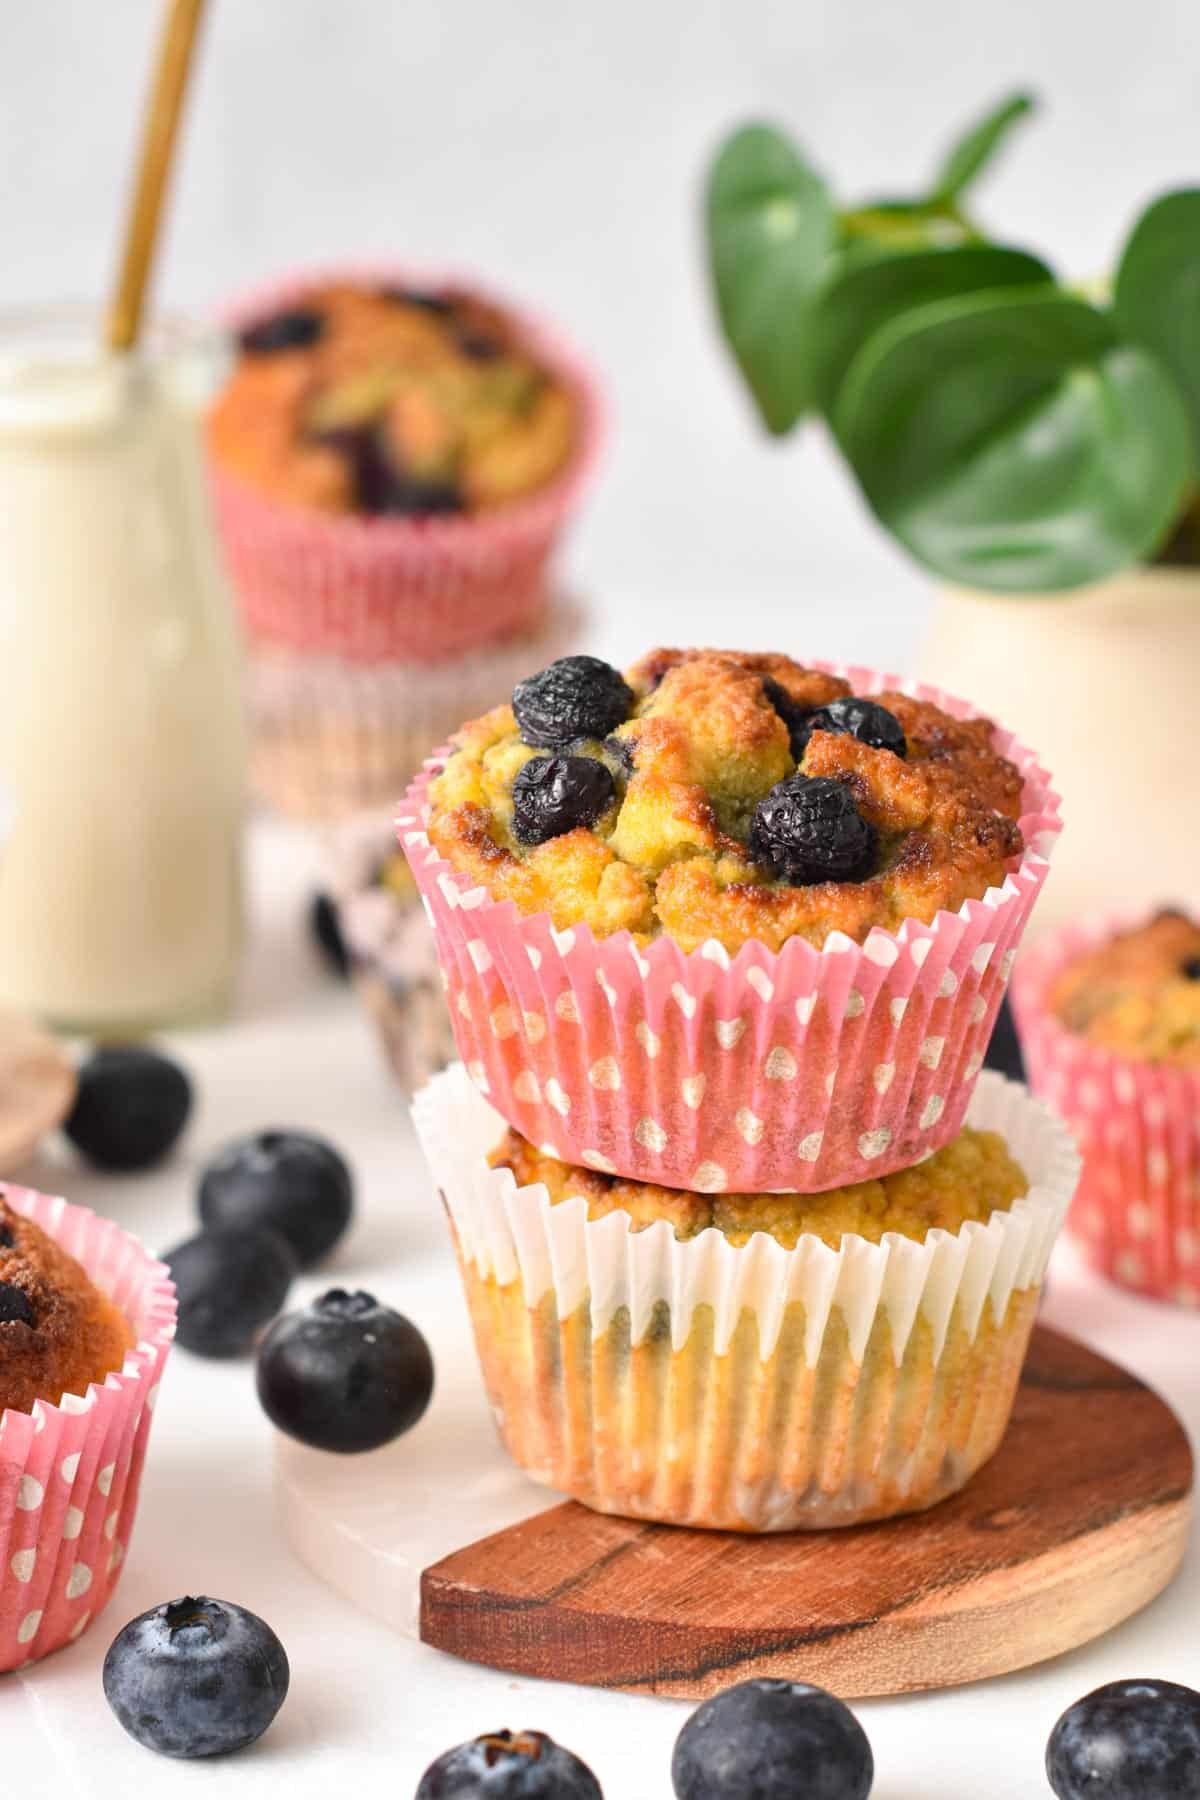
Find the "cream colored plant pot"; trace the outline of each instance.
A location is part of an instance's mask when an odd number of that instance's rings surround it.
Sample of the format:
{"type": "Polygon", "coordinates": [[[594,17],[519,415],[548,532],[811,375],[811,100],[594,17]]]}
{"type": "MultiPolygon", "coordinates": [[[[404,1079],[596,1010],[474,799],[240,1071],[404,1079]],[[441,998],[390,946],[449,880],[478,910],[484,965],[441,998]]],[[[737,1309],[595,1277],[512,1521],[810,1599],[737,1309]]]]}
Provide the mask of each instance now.
{"type": "Polygon", "coordinates": [[[939,594],[918,674],[992,713],[1038,751],[1062,797],[1064,831],[1028,936],[1087,910],[1175,901],[1200,906],[1200,787],[1194,775],[1200,716],[1200,569],[1137,569],[1110,581],[1069,595],[1042,598],[1003,596],[953,589],[939,594]]]}

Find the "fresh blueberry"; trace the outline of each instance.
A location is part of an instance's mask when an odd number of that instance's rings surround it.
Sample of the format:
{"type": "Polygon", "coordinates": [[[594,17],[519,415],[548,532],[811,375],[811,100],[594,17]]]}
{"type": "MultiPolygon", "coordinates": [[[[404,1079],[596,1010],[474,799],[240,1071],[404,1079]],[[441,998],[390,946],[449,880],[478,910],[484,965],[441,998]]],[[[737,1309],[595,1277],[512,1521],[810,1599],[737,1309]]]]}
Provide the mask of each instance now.
{"type": "Polygon", "coordinates": [[[560,659],[517,684],[511,702],[524,743],[534,747],[564,749],[582,739],[603,739],[630,716],[635,697],[623,677],[610,664],[590,655],[575,655],[560,659]]]}
{"type": "Polygon", "coordinates": [[[434,1376],[432,1357],[424,1337],[410,1321],[366,1294],[331,1290],[307,1309],[278,1319],[263,1341],[258,1354],[257,1390],[263,1408],[277,1428],[316,1448],[345,1454],[377,1449],[412,1428],[424,1414],[432,1395],[434,1376]]]}
{"type": "Polygon", "coordinates": [[[256,1741],[270,1726],[286,1699],[290,1675],[288,1657],[277,1635],[259,1616],[239,1606],[203,1597],[184,1597],[146,1612],[125,1626],[110,1646],[103,1667],[103,1691],[120,1724],[139,1744],[160,1754],[180,1758],[198,1758],[235,1752],[256,1741]]]}
{"type": "Polygon", "coordinates": [[[866,1800],[873,1782],[874,1766],[869,1741],[853,1713],[837,1697],[806,1683],[764,1678],[745,1681],[704,1702],[685,1724],[676,1743],[672,1763],[672,1780],[677,1800],[866,1800]]]}
{"type": "Polygon", "coordinates": [[[513,834],[521,844],[537,845],[578,827],[593,825],[613,802],[616,784],[607,766],[595,758],[575,755],[533,757],[520,768],[513,786],[513,834]]]}
{"type": "Polygon", "coordinates": [[[99,1168],[116,1172],[135,1172],[156,1164],[169,1152],[183,1131],[192,1107],[192,1086],[183,1068],[163,1054],[145,1047],[115,1046],[96,1050],[80,1067],[76,1101],[63,1129],[82,1155],[99,1168]]]}
{"type": "Polygon", "coordinates": [[[762,685],[765,696],[788,729],[792,755],[799,762],[809,735],[809,721],[812,715],[812,709],[797,701],[773,677],[764,677],[762,685]]]}
{"type": "Polygon", "coordinates": [[[297,1267],[289,1245],[277,1235],[263,1229],[226,1227],[198,1234],[163,1255],[176,1286],[178,1313],[176,1341],[184,1348],[200,1356],[216,1358],[236,1357],[249,1352],[262,1328],[281,1311],[297,1267]]]}
{"type": "Polygon", "coordinates": [[[345,979],[350,973],[350,957],[341,930],[336,906],[328,894],[321,892],[313,896],[310,908],[309,922],[312,938],[332,972],[345,979]]]}
{"type": "Polygon", "coordinates": [[[424,1772],[414,1800],[603,1800],[602,1791],[593,1773],[580,1759],[542,1732],[504,1730],[484,1735],[444,1753],[424,1772]]]}
{"type": "Polygon", "coordinates": [[[1046,1773],[1057,1800],[1200,1800],[1200,1693],[1167,1680],[1122,1680],[1101,1687],[1069,1707],[1055,1726],[1047,1746],[1046,1773]]]}
{"type": "Polygon", "coordinates": [[[1183,966],[1183,973],[1186,979],[1193,981],[1200,981],[1200,955],[1189,959],[1183,966]]]}
{"type": "Polygon", "coordinates": [[[346,1231],[353,1211],[353,1181],[348,1165],[332,1145],[320,1137],[293,1130],[272,1129],[234,1141],[212,1159],[202,1175],[198,1196],[199,1216],[206,1227],[256,1227],[277,1233],[291,1248],[299,1266],[306,1269],[326,1256],[346,1231]]]}
{"type": "Polygon", "coordinates": [[[877,833],[858,811],[849,788],[836,780],[795,775],[777,784],[757,806],[750,833],[750,851],[756,860],[771,867],[778,876],[796,886],[825,881],[855,881],[866,876],[876,855],[877,833]]]}
{"type": "Polygon", "coordinates": [[[272,354],[293,349],[308,348],[320,338],[324,329],[324,320],[322,315],[310,309],[297,308],[271,317],[243,330],[238,337],[242,352],[253,355],[272,354]]]}
{"type": "MultiPolygon", "coordinates": [[[[33,1327],[36,1322],[35,1311],[28,1296],[23,1289],[14,1283],[0,1282],[0,1324],[18,1322],[33,1327]]],[[[11,1245],[11,1238],[6,1241],[11,1245]]]]}
{"type": "Polygon", "coordinates": [[[842,735],[849,735],[874,748],[887,749],[903,759],[907,754],[907,743],[903,729],[894,715],[884,707],[868,699],[850,697],[835,700],[809,714],[804,740],[815,730],[842,735]]]}

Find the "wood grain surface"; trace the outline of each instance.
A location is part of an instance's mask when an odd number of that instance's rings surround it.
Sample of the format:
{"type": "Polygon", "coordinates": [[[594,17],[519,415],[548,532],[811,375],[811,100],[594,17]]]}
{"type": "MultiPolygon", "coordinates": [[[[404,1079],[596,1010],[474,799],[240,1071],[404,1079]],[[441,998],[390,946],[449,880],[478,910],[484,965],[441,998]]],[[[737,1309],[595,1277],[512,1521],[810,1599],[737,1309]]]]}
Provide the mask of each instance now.
{"type": "Polygon", "coordinates": [[[597,1515],[567,1503],[458,1551],[423,1573],[420,1633],[426,1642],[461,1657],[513,1672],[630,1691],[699,1698],[750,1675],[781,1675],[813,1681],[849,1699],[946,1687],[1025,1667],[1091,1640],[1147,1605],[1176,1575],[1186,1545],[1191,1513],[1192,1459],[1185,1431],[1167,1404],[1129,1373],[1071,1340],[1040,1326],[1035,1332],[1010,1430],[999,1453],[964,1492],[925,1514],[845,1531],[766,1537],[697,1532],[597,1515]]]}

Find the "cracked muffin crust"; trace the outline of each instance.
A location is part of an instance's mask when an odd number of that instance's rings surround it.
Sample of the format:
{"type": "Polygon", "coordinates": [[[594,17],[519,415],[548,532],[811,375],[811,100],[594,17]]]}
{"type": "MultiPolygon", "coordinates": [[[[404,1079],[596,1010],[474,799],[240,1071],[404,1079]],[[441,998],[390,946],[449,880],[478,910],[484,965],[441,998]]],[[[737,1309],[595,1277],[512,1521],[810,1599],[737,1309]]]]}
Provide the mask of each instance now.
{"type": "Polygon", "coordinates": [[[1068,1030],[1110,1050],[1139,1059],[1200,1069],[1200,925],[1180,910],[1165,909],[1147,923],[1120,933],[1069,962],[1047,993],[1047,1005],[1068,1030]]]}
{"type": "Polygon", "coordinates": [[[464,292],[407,290],[342,283],[315,287],[287,310],[263,319],[241,332],[237,365],[209,415],[210,450],[221,467],[273,499],[327,512],[403,516],[485,512],[539,489],[558,473],[575,447],[578,425],[574,395],[522,345],[516,325],[502,310],[464,292]]]}
{"type": "Polygon", "coordinates": [[[861,943],[874,926],[896,929],[907,917],[926,922],[1003,882],[1009,860],[1021,852],[1021,774],[993,745],[989,720],[957,720],[933,704],[895,691],[855,700],[847,682],[779,654],[658,649],[621,677],[595,658],[568,658],[518,686],[513,700],[463,728],[444,770],[431,785],[429,837],[439,853],[498,900],[512,900],[522,913],[547,912],[558,929],[585,922],[599,938],[626,928],[641,942],[666,933],[686,951],[714,939],[730,954],[754,940],[775,951],[794,936],[820,946],[835,929],[861,943]]]}
{"type": "Polygon", "coordinates": [[[9,1205],[0,1186],[0,1410],[30,1411],[36,1399],[58,1406],[64,1393],[85,1396],[89,1385],[120,1369],[135,1337],[126,1320],[92,1282],[78,1262],[34,1223],[9,1205]]]}
{"type": "Polygon", "coordinates": [[[956,1234],[967,1221],[985,1223],[995,1212],[1006,1211],[1029,1191],[1027,1181],[999,1133],[967,1128],[936,1154],[904,1171],[815,1194],[723,1194],[710,1196],[633,1181],[568,1164],[547,1155],[510,1128],[489,1158],[491,1167],[510,1169],[520,1187],[543,1183],[554,1206],[577,1196],[585,1201],[590,1221],[621,1211],[629,1216],[635,1233],[665,1219],[678,1240],[689,1240],[712,1226],[736,1246],[744,1246],[754,1232],[765,1232],[790,1251],[804,1233],[814,1235],[836,1250],[845,1234],[856,1234],[876,1244],[890,1231],[919,1242],[934,1228],[956,1234]]]}

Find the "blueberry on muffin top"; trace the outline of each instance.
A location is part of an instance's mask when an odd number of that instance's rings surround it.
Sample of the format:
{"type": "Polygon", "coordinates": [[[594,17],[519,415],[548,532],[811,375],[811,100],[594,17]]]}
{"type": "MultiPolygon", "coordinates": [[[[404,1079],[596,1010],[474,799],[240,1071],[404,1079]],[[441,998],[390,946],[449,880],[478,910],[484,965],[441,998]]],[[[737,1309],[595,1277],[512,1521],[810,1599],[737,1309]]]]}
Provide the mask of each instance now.
{"type": "Polygon", "coordinates": [[[1150,1061],[1200,1068],[1200,924],[1178,909],[1164,909],[1144,925],[1117,934],[1071,961],[1054,982],[1047,997],[1050,1007],[1068,1029],[1115,1052],[1150,1061]]]}
{"type": "Polygon", "coordinates": [[[856,697],[845,680],[773,654],[659,649],[622,676],[596,658],[571,657],[518,685],[512,706],[501,706],[461,730],[444,769],[431,785],[430,841],[447,860],[499,900],[511,900],[524,913],[547,912],[558,929],[585,922],[598,937],[626,928],[641,941],[666,933],[689,951],[712,938],[732,954],[752,940],[776,950],[795,936],[820,946],[833,929],[861,941],[875,925],[894,929],[908,917],[927,922],[1002,883],[1010,860],[1020,853],[1021,775],[995,747],[989,720],[958,720],[931,703],[898,692],[856,697]]]}

